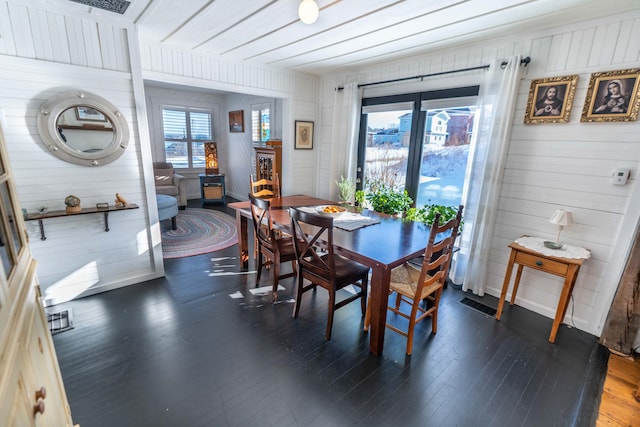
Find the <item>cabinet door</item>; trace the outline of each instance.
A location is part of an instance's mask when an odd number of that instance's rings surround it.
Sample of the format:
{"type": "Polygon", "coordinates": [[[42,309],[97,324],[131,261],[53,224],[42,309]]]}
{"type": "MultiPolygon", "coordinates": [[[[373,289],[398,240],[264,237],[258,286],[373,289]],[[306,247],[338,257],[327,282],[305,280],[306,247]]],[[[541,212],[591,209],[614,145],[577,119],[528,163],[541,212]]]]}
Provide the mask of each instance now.
{"type": "Polygon", "coordinates": [[[71,426],[71,421],[70,408],[69,408],[57,361],[57,358],[43,309],[38,302],[40,298],[39,292],[32,300],[33,304],[31,308],[33,313],[33,320],[26,345],[28,355],[25,359],[25,378],[30,387],[30,393],[36,405],[35,394],[44,388],[46,395],[42,400],[45,405],[45,413],[37,414],[35,418],[37,422],[42,422],[41,426],[71,426]]]}
{"type": "Polygon", "coordinates": [[[0,128],[0,426],[15,427],[47,426],[58,427],[71,426],[72,422],[52,340],[40,298],[35,271],[36,267],[28,246],[23,218],[13,182],[2,134],[0,128]],[[47,391],[45,396],[36,395],[43,387],[47,391]]]}

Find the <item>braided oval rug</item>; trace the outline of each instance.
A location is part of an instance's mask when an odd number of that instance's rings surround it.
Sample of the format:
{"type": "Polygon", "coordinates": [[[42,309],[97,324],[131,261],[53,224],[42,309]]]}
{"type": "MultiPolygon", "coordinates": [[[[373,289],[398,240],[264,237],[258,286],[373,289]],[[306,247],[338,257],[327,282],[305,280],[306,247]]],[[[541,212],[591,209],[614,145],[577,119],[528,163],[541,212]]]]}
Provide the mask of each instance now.
{"type": "Polygon", "coordinates": [[[238,243],[238,237],[234,217],[218,211],[203,209],[189,208],[178,212],[177,219],[177,230],[172,230],[168,220],[161,225],[162,233],[162,240],[163,258],[168,259],[192,256],[217,251],[238,243]]]}

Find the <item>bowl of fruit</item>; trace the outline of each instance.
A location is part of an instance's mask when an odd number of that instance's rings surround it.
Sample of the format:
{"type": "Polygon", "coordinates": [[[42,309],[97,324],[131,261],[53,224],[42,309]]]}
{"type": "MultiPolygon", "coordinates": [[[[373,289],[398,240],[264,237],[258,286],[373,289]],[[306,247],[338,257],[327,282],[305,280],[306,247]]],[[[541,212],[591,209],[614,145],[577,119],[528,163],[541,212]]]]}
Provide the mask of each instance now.
{"type": "Polygon", "coordinates": [[[324,205],[316,207],[316,211],[320,214],[335,217],[340,215],[345,212],[346,212],[346,208],[341,206],[333,205],[324,205]]]}

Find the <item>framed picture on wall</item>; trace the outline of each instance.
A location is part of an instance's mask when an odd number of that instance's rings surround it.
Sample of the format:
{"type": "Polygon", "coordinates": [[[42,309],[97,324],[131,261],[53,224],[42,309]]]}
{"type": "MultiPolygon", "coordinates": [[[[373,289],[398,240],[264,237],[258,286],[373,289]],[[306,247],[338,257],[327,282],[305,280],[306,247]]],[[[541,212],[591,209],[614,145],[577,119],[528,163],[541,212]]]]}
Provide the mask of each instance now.
{"type": "Polygon", "coordinates": [[[233,111],[229,112],[229,132],[244,132],[244,113],[242,109],[237,111],[233,111]]]}
{"type": "Polygon", "coordinates": [[[80,121],[92,121],[107,122],[106,117],[99,111],[91,107],[85,106],[76,106],[75,109],[76,119],[80,121]]]}
{"type": "Polygon", "coordinates": [[[526,124],[551,123],[568,123],[578,78],[577,74],[572,76],[555,77],[532,80],[527,105],[524,122],[526,124]]]}
{"type": "Polygon", "coordinates": [[[633,121],[637,120],[640,103],[640,98],[638,89],[640,80],[640,68],[614,71],[592,73],[590,80],[582,113],[581,122],[602,122],[633,121]]]}
{"type": "Polygon", "coordinates": [[[314,122],[306,121],[295,121],[295,149],[312,149],[313,147],[314,126],[314,122]]]}

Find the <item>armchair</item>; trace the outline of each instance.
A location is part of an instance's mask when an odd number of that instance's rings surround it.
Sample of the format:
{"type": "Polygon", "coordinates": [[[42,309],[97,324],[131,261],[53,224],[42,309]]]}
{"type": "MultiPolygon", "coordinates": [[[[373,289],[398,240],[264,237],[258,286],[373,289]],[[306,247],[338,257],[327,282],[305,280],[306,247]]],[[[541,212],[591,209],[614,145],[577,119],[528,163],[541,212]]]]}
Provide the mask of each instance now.
{"type": "Polygon", "coordinates": [[[185,177],[179,174],[175,173],[172,163],[164,162],[153,162],[155,186],[157,194],[167,195],[176,197],[179,209],[185,209],[187,205],[187,182],[185,177]]]}

